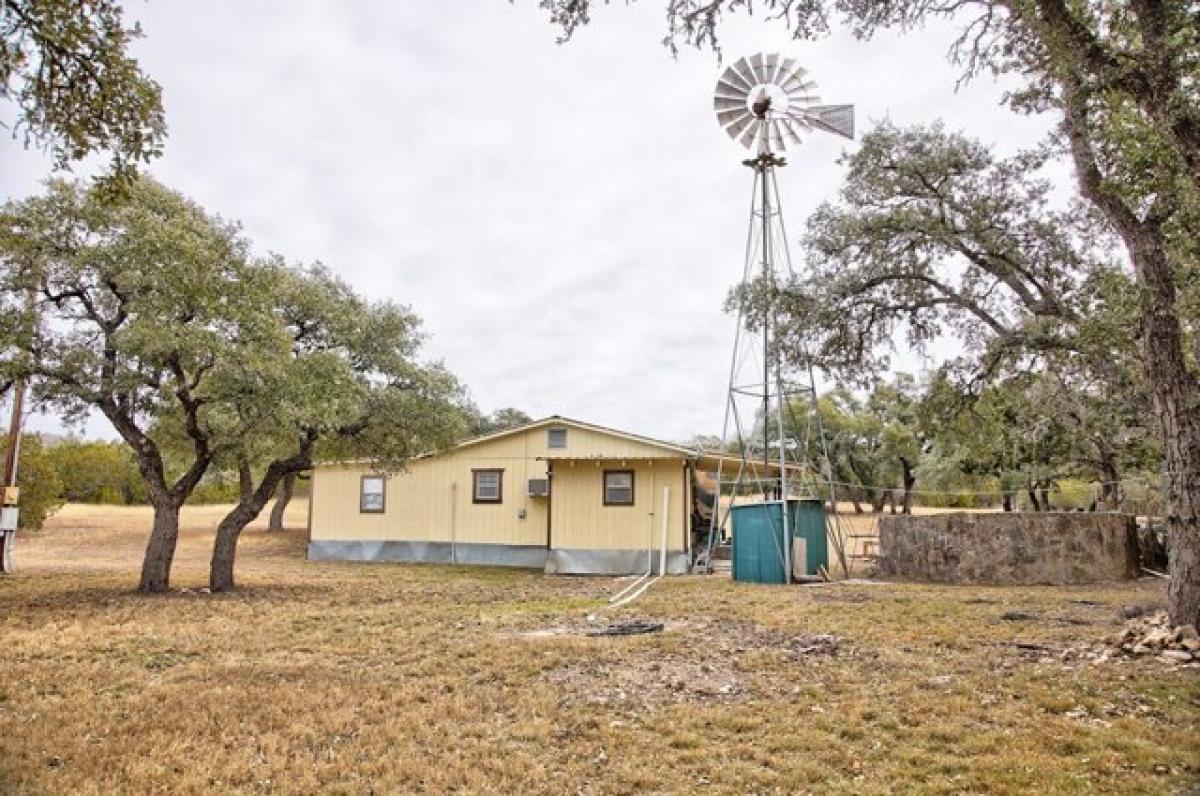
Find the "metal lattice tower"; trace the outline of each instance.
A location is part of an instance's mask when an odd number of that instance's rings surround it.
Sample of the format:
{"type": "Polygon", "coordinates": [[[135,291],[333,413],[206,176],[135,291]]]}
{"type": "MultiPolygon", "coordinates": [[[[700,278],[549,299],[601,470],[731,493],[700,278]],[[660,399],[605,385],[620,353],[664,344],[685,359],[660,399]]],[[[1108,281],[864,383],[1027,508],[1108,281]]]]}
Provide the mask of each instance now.
{"type": "MultiPolygon", "coordinates": [[[[759,54],[733,62],[719,78],[713,102],[718,120],[730,137],[755,152],[755,156],[742,162],[754,172],[750,219],[739,295],[761,291],[756,317],[747,317],[740,300],[730,369],[715,497],[707,544],[696,559],[696,571],[710,572],[714,547],[727,535],[731,506],[745,494],[761,495],[766,501],[816,495],[820,485],[827,485],[835,499],[821,428],[812,426],[817,417],[815,380],[806,356],[799,368],[786,366],[777,349],[774,295],[780,277],[794,275],[781,209],[776,170],[786,165],[782,154],[788,144],[800,144],[801,134],[820,129],[852,139],[855,131],[852,105],[821,105],[805,69],[792,59],[759,54]],[[808,453],[811,444],[819,445],[826,465],[824,474],[811,470],[808,453]],[[793,409],[798,403],[809,405],[803,429],[793,409]],[[724,508],[720,497],[729,490],[731,503],[724,508]]],[[[781,511],[785,548],[779,551],[787,577],[791,579],[789,511],[781,511]]]]}

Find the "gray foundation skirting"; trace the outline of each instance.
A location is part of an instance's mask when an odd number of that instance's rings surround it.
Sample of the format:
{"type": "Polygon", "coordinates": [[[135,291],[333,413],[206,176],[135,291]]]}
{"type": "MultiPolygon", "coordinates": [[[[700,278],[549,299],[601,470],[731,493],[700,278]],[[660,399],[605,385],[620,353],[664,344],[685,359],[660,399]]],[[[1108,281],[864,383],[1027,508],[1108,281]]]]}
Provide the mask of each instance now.
{"type": "MultiPolygon", "coordinates": [[[[567,574],[616,575],[643,574],[646,570],[647,556],[645,550],[547,549],[542,546],[530,546],[480,543],[460,543],[395,540],[312,540],[308,546],[307,559],[317,561],[355,561],[427,563],[502,566],[543,569],[548,573],[567,574]]],[[[684,551],[669,551],[667,557],[667,574],[687,574],[689,567],[689,557],[684,551]]],[[[659,567],[659,554],[656,550],[653,555],[653,570],[657,575],[659,567]]]]}
{"type": "Polygon", "coordinates": [[[312,540],[308,546],[308,559],[318,561],[358,561],[403,562],[504,566],[528,568],[543,568],[547,559],[545,547],[479,543],[462,543],[390,540],[312,540]]]}
{"type": "MultiPolygon", "coordinates": [[[[645,573],[647,565],[647,550],[552,549],[544,566],[547,573],[570,574],[623,575],[645,573]]],[[[689,567],[689,557],[684,551],[667,551],[667,574],[687,574],[689,567]]],[[[659,570],[660,553],[654,550],[652,568],[657,575],[659,570]]]]}

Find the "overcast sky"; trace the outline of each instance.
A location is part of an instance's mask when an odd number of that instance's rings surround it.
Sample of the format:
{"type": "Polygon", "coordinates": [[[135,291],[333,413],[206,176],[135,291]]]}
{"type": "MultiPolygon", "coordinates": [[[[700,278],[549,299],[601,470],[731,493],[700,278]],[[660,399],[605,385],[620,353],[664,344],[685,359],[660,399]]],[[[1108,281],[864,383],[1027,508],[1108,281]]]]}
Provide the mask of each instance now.
{"type": "MultiPolygon", "coordinates": [[[[710,93],[721,68],[712,52],[682,51],[676,61],[660,43],[665,30],[661,0],[597,8],[592,23],[564,46],[533,1],[457,0],[349,3],[150,0],[126,5],[147,35],[135,48],[142,65],[163,87],[169,130],[165,155],[150,173],[223,217],[239,219],[258,250],[329,265],[367,296],[409,303],[424,320],[427,357],[440,359],[465,382],[483,411],[514,405],[537,417],[558,414],[672,440],[719,432],[734,321],[721,310],[726,291],[740,275],[752,174],[713,117],[710,93]]],[[[734,18],[722,29],[726,60],[764,50],[795,57],[810,69],[826,103],[855,103],[861,131],[883,117],[905,125],[941,118],[1009,152],[1038,140],[1047,123],[1015,116],[999,106],[1001,87],[985,79],[954,92],[956,72],[944,58],[957,29],[947,26],[862,44],[841,35],[816,44],[792,42],[782,24],[734,18]]],[[[814,206],[835,196],[841,175],[835,159],[853,143],[819,134],[791,153],[779,179],[786,220],[794,240],[814,206]]],[[[50,169],[43,155],[0,141],[0,191],[7,199],[35,192],[50,169]]],[[[40,417],[30,427],[57,431],[55,419],[40,417]]],[[[95,420],[87,432],[111,437],[106,422],[95,420]]]]}

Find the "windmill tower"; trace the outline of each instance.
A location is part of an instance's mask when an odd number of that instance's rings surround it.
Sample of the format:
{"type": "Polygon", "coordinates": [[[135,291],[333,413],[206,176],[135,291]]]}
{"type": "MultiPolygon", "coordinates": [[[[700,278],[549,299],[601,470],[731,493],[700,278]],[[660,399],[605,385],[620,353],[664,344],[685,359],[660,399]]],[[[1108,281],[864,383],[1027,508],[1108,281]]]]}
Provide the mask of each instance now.
{"type": "MultiPolygon", "coordinates": [[[[746,494],[785,503],[793,494],[816,494],[820,481],[832,489],[832,473],[814,473],[808,465],[809,443],[825,445],[819,428],[800,428],[792,410],[794,402],[808,400],[815,411],[815,379],[807,362],[800,368],[786,366],[778,350],[773,293],[779,278],[793,275],[775,171],[787,164],[782,156],[787,146],[800,144],[803,136],[817,129],[853,139],[854,114],[852,105],[820,105],[815,83],[794,59],[759,54],[733,62],[719,77],[713,101],[718,121],[730,136],[755,154],[742,162],[753,171],[751,215],[739,294],[755,291],[762,295],[755,317],[747,317],[740,303],[728,384],[716,494],[707,544],[697,557],[696,571],[711,572],[713,548],[727,535],[733,503],[746,494]],[[730,503],[723,507],[721,497],[728,492],[730,503]]],[[[790,510],[781,510],[783,548],[777,551],[790,582],[792,566],[790,510]]],[[[807,412],[810,427],[817,413],[807,412]]]]}

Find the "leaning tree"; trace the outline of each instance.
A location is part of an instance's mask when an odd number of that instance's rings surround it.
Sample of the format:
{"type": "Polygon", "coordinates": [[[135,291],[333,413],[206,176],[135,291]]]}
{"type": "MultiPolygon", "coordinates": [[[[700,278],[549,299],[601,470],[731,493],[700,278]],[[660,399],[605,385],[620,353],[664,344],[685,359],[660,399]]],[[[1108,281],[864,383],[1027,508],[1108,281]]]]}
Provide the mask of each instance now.
{"type": "Polygon", "coordinates": [[[146,592],[166,591],[178,534],[179,510],[217,456],[251,429],[233,408],[256,388],[255,364],[274,362],[288,355],[288,338],[271,317],[271,284],[247,264],[246,244],[235,225],[220,221],[169,189],[145,178],[133,182],[119,203],[103,188],[53,180],[44,195],[5,205],[0,214],[0,316],[6,345],[0,352],[0,376],[29,380],[35,400],[62,413],[69,422],[98,411],[132,448],[155,516],[143,563],[139,588],[146,592]],[[175,466],[168,462],[156,426],[180,428],[187,442],[187,456],[175,466]]]}
{"type": "Polygon", "coordinates": [[[291,268],[277,258],[254,266],[271,285],[272,319],[285,334],[289,347],[284,356],[256,364],[243,375],[256,384],[226,406],[248,430],[225,453],[239,474],[240,499],[218,524],[210,568],[210,586],[215,592],[233,589],[237,541],[247,524],[256,519],[283,481],[313,467],[315,455],[369,461],[382,471],[400,470],[411,456],[433,451],[457,439],[466,423],[462,392],[454,378],[439,366],[419,363],[416,358],[421,341],[418,318],[408,309],[389,302],[367,302],[325,267],[291,268]]]}

